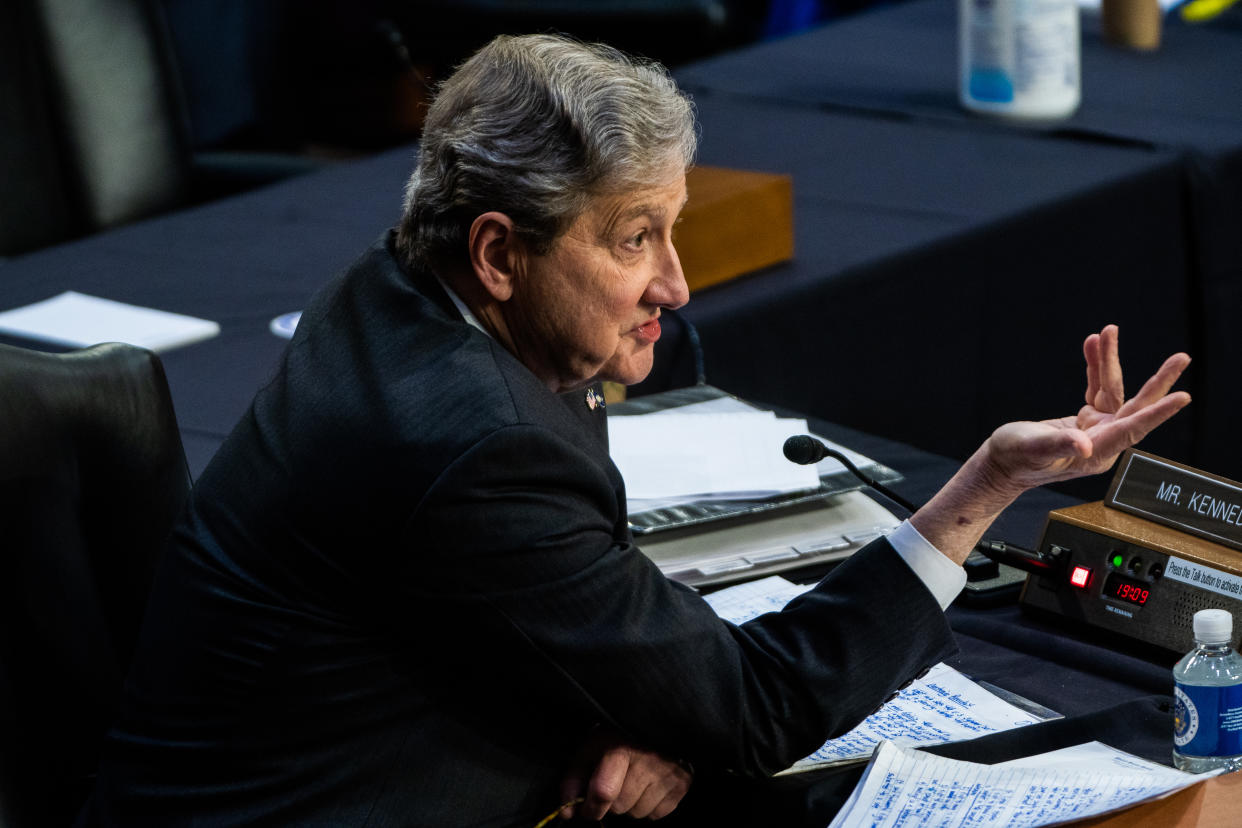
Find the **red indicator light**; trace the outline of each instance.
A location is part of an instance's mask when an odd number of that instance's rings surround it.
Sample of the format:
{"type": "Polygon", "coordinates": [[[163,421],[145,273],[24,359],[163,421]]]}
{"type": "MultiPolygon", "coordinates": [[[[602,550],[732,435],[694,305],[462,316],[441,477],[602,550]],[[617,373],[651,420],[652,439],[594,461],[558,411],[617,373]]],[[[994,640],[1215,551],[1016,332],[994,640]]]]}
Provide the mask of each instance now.
{"type": "Polygon", "coordinates": [[[1072,585],[1082,588],[1086,588],[1090,581],[1091,569],[1083,566],[1075,566],[1071,572],[1070,581],[1072,585]]]}

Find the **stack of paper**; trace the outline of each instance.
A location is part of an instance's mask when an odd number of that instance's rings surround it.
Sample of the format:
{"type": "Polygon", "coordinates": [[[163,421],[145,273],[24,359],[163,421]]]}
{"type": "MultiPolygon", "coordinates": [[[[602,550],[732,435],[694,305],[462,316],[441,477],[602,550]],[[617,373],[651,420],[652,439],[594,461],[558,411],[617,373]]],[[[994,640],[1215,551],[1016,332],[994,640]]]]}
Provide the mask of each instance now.
{"type": "Polygon", "coordinates": [[[632,501],[684,498],[709,499],[756,499],[781,493],[818,488],[819,479],[814,467],[795,464],[783,457],[783,442],[792,435],[806,433],[806,421],[778,418],[773,412],[759,410],[727,413],[664,413],[608,418],[610,452],[626,483],[627,497],[632,501]]]}
{"type": "MultiPolygon", "coordinates": [[[[777,417],[775,413],[726,395],[715,398],[636,415],[608,417],[610,452],[626,482],[630,516],[651,510],[707,501],[758,500],[793,492],[808,492],[819,488],[822,477],[846,472],[844,464],[828,456],[812,467],[795,464],[784,457],[784,441],[792,436],[809,433],[805,419],[777,417]]],[[[861,468],[876,468],[875,461],[841,445],[819,438],[861,468]]]]}
{"type": "Polygon", "coordinates": [[[214,337],[221,330],[216,322],[67,291],[48,300],[0,313],[0,332],[34,340],[72,347],[86,347],[105,342],[123,342],[160,352],[214,337]]]}

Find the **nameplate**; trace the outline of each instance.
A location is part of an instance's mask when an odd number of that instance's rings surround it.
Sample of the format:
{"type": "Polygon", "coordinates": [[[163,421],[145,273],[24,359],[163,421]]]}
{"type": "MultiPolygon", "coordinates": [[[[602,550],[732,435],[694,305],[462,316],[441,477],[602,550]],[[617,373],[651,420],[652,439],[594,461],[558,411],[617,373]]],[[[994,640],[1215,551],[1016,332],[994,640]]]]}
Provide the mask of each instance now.
{"type": "Polygon", "coordinates": [[[1130,448],[1121,456],[1104,505],[1143,517],[1164,525],[1238,549],[1242,549],[1242,485],[1227,479],[1130,448]]]}

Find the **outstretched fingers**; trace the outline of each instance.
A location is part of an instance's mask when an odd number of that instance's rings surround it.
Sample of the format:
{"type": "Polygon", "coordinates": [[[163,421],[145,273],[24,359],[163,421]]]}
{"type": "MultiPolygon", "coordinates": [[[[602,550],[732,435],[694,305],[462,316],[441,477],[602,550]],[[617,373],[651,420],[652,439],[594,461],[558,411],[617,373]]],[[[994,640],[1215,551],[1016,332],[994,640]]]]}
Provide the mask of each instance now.
{"type": "Polygon", "coordinates": [[[1127,416],[1137,410],[1149,406],[1167,395],[1190,362],[1190,357],[1184,353],[1177,353],[1167,358],[1155,374],[1149,378],[1137,394],[1123,405],[1117,412],[1118,417],[1127,416]]]}
{"type": "Polygon", "coordinates": [[[1100,333],[1088,336],[1084,343],[1084,356],[1087,367],[1087,388],[1085,396],[1086,403],[1101,412],[1116,413],[1125,402],[1123,374],[1120,363],[1118,343],[1119,333],[1116,325],[1107,325],[1100,333]]]}
{"type": "Polygon", "coordinates": [[[1100,388],[1099,365],[1099,334],[1093,333],[1088,336],[1084,342],[1083,349],[1084,360],[1086,365],[1087,381],[1087,386],[1084,397],[1086,405],[1094,407],[1094,402],[1100,388]]]}
{"type": "Polygon", "coordinates": [[[1145,436],[1180,410],[1190,402],[1190,394],[1180,391],[1161,396],[1149,404],[1136,408],[1129,413],[1093,427],[1089,431],[1094,447],[1094,454],[1101,457],[1112,457],[1142,440],[1145,436]]]}

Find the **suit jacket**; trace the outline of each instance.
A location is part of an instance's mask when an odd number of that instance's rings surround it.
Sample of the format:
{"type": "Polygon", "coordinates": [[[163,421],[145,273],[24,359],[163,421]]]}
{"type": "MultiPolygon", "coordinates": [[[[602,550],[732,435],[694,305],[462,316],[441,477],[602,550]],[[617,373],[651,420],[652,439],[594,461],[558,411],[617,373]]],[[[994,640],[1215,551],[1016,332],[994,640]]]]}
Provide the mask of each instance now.
{"type": "Polygon", "coordinates": [[[308,305],[278,373],[260,393],[197,483],[155,585],[120,720],[110,735],[88,820],[97,824],[532,825],[559,804],[558,785],[574,747],[600,722],[706,770],[764,774],[781,769],[865,717],[899,686],[952,651],[952,635],[931,595],[883,540],[868,546],[783,612],[736,627],[721,621],[693,591],[670,581],[635,547],[627,525],[624,485],[608,455],[604,412],[581,392],[555,396],[498,343],[464,322],[432,275],[401,269],[386,236],[308,305]]]}

